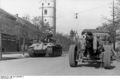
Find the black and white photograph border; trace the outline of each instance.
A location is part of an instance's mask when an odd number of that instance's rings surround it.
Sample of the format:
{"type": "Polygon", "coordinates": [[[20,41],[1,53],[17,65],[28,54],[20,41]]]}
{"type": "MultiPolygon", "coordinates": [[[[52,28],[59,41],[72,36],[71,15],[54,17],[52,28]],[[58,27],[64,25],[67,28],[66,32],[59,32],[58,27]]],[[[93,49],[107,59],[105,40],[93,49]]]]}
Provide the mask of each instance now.
{"type": "Polygon", "coordinates": [[[36,76],[37,79],[40,76],[51,76],[59,78],[63,76],[72,76],[67,78],[75,78],[74,76],[87,76],[120,76],[120,20],[120,0],[0,0],[0,71],[1,79],[30,78],[26,76],[36,76]]]}

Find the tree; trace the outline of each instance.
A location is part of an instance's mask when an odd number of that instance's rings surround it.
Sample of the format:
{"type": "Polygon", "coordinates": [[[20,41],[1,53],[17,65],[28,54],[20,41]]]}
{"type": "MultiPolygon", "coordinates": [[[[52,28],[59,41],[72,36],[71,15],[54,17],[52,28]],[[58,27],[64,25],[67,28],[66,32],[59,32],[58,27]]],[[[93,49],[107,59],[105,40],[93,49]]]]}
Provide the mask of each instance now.
{"type": "MultiPolygon", "coordinates": [[[[113,48],[115,49],[116,37],[116,31],[119,27],[120,21],[120,16],[119,18],[120,14],[120,0],[117,0],[117,6],[114,1],[114,0],[113,1],[112,10],[111,14],[113,15],[111,15],[112,19],[107,19],[108,23],[103,23],[102,25],[102,29],[107,29],[108,30],[113,44],[113,48]]],[[[101,29],[99,28],[98,28],[96,29],[101,29]]]]}
{"type": "Polygon", "coordinates": [[[31,15],[27,14],[23,16],[22,19],[26,20],[30,22],[30,16],[31,15]]]}
{"type": "Polygon", "coordinates": [[[112,19],[113,17],[112,22],[112,27],[109,27],[113,30],[111,30],[111,34],[113,37],[113,47],[114,51],[116,47],[115,48],[116,44],[115,46],[116,42],[116,31],[119,25],[120,21],[120,16],[119,18],[120,12],[119,14],[120,7],[119,2],[120,4],[120,0],[117,0],[118,5],[115,5],[115,1],[113,0],[112,14],[112,19]]]}
{"type": "Polygon", "coordinates": [[[41,23],[44,21],[42,21],[42,17],[38,16],[34,17],[33,16],[32,22],[38,29],[39,27],[39,30],[44,32],[46,30],[50,28],[49,22],[43,23],[45,24],[41,23]],[[43,24],[44,26],[41,25],[43,24]]]}
{"type": "Polygon", "coordinates": [[[32,18],[32,22],[36,27],[40,29],[42,25],[42,21],[41,17],[37,16],[32,18]]]}
{"type": "Polygon", "coordinates": [[[72,41],[77,42],[78,42],[79,38],[79,36],[77,32],[78,31],[72,30],[70,32],[70,37],[72,41]]]}
{"type": "Polygon", "coordinates": [[[69,50],[69,46],[74,43],[69,37],[69,35],[65,35],[60,33],[56,33],[55,37],[56,41],[56,43],[61,45],[63,49],[63,51],[68,51],[69,50]]]}
{"type": "Polygon", "coordinates": [[[76,32],[73,30],[71,30],[70,33],[70,38],[72,39],[76,36],[76,32]]]}

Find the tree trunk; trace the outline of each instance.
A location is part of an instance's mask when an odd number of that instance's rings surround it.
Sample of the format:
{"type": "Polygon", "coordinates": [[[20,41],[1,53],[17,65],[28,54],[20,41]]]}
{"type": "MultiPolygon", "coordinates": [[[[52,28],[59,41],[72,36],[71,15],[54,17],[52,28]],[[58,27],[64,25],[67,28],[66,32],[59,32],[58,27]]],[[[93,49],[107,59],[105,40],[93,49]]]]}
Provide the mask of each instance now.
{"type": "Polygon", "coordinates": [[[0,60],[2,60],[2,51],[1,40],[2,40],[1,37],[1,33],[0,35],[0,60]]]}
{"type": "Polygon", "coordinates": [[[113,48],[115,51],[116,45],[116,32],[114,32],[113,44],[113,48]]]}
{"type": "Polygon", "coordinates": [[[23,38],[22,50],[24,56],[25,52],[25,38],[23,38]]]}

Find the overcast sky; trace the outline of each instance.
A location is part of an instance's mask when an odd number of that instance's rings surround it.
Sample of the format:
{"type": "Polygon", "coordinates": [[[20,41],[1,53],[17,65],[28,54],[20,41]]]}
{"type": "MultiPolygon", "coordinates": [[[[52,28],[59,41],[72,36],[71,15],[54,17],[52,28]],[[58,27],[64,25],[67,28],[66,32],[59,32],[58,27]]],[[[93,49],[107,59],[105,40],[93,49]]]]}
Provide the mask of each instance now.
{"type": "MultiPolygon", "coordinates": [[[[101,25],[101,23],[105,21],[103,18],[104,16],[109,17],[110,15],[110,10],[111,12],[110,8],[112,1],[113,0],[57,0],[57,32],[64,33],[64,34],[69,33],[70,30],[73,29],[79,31],[79,33],[80,33],[82,29],[88,29],[95,28],[101,25]],[[75,13],[78,12],[79,14],[78,19],[75,19],[75,13]]],[[[19,16],[23,16],[29,14],[31,17],[36,16],[41,16],[39,6],[40,8],[40,0],[1,0],[1,7],[8,12],[14,15],[17,14],[19,14],[19,16]]]]}

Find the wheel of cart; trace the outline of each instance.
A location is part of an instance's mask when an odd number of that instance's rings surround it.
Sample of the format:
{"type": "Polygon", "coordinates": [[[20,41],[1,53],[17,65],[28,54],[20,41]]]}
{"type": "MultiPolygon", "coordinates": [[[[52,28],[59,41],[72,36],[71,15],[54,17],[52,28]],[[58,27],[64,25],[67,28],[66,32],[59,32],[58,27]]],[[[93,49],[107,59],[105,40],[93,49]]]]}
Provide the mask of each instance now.
{"type": "Polygon", "coordinates": [[[109,69],[111,66],[111,53],[112,53],[110,49],[111,48],[106,46],[105,48],[105,52],[104,50],[102,57],[103,55],[102,59],[103,63],[103,67],[106,69],[109,69]]]}
{"type": "Polygon", "coordinates": [[[77,50],[78,52],[77,47],[76,45],[71,45],[69,51],[69,63],[71,67],[76,67],[78,65],[77,56],[77,50]]]}

